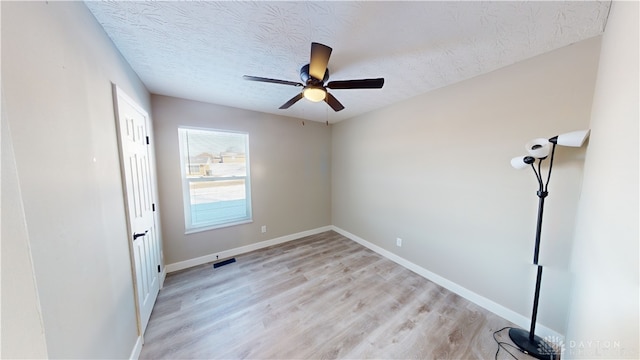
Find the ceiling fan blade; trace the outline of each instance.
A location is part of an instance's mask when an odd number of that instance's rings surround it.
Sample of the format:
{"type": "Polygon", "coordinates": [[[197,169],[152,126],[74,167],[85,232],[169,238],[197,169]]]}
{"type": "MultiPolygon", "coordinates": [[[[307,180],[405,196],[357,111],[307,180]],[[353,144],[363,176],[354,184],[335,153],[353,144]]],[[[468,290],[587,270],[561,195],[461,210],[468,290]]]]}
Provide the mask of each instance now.
{"type": "Polygon", "coordinates": [[[281,109],[287,109],[298,101],[303,98],[303,94],[301,93],[299,93],[284,104],[278,108],[281,109]]]}
{"type": "Polygon", "coordinates": [[[327,88],[336,89],[353,89],[378,88],[382,88],[384,84],[384,78],[376,78],[374,79],[363,79],[353,80],[333,81],[329,82],[326,86],[327,88]]]}
{"type": "Polygon", "coordinates": [[[265,82],[272,83],[287,85],[298,86],[303,86],[303,84],[297,82],[275,79],[260,77],[245,75],[242,77],[246,80],[261,82],[265,82]]]}
{"type": "Polygon", "coordinates": [[[318,43],[312,42],[311,47],[311,53],[309,67],[309,75],[319,80],[323,80],[327,67],[328,63],[332,50],[332,48],[322,44],[318,43]]]}
{"type": "Polygon", "coordinates": [[[324,101],[335,111],[337,112],[344,109],[344,107],[332,94],[328,93],[327,93],[324,101]]]}

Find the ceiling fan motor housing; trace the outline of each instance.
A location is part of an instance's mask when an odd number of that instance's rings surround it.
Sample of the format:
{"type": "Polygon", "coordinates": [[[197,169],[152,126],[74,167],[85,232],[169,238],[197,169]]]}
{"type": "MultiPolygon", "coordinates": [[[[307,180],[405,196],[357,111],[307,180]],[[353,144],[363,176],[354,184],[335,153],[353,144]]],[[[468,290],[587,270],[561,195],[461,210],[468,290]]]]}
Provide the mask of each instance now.
{"type": "Polygon", "coordinates": [[[323,86],[325,82],[329,79],[329,72],[328,67],[325,71],[323,79],[317,79],[313,77],[309,74],[309,64],[305,64],[307,65],[302,66],[300,70],[300,77],[302,81],[305,85],[308,85],[323,86]]]}

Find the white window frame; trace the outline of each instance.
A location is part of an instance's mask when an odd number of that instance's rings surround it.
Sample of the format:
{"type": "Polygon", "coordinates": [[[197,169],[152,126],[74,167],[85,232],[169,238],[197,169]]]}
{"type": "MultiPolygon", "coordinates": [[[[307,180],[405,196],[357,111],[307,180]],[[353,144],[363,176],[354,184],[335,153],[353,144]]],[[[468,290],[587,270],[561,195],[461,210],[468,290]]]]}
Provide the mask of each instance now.
{"type": "Polygon", "coordinates": [[[185,234],[189,234],[204,231],[244,224],[253,222],[252,215],[251,187],[250,178],[249,134],[246,132],[208,128],[200,128],[196,127],[180,126],[178,129],[179,151],[180,157],[180,170],[183,192],[182,194],[184,207],[185,227],[185,234]],[[185,152],[187,144],[184,143],[183,131],[190,131],[188,130],[207,131],[217,133],[223,133],[240,134],[245,136],[245,150],[246,172],[245,176],[214,177],[212,176],[202,176],[198,178],[187,177],[186,170],[187,166],[185,152]],[[246,216],[231,219],[227,221],[219,222],[210,222],[197,224],[193,224],[191,210],[192,209],[190,187],[191,183],[207,181],[228,181],[230,180],[244,180],[245,192],[246,216]]]}

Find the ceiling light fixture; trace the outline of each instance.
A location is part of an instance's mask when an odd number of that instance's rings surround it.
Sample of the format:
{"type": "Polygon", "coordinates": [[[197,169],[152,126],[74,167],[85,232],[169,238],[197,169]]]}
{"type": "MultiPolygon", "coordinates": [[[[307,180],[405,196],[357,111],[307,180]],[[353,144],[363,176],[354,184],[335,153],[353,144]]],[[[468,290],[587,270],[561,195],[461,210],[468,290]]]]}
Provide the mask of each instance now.
{"type": "Polygon", "coordinates": [[[319,86],[314,86],[308,85],[303,91],[303,96],[307,99],[313,102],[319,102],[325,100],[327,92],[326,91],[323,87],[319,86]]]}

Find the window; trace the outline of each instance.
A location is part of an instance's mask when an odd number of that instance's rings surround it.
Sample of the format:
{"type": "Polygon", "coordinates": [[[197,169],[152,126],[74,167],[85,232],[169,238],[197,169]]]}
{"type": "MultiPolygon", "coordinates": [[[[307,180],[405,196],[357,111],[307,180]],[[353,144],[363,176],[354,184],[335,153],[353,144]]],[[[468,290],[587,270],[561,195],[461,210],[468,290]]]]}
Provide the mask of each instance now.
{"type": "Polygon", "coordinates": [[[187,233],[250,222],[251,218],[251,205],[249,167],[248,134],[238,132],[185,128],[179,128],[179,142],[181,158],[181,169],[183,184],[183,193],[185,209],[185,224],[187,233]]]}

